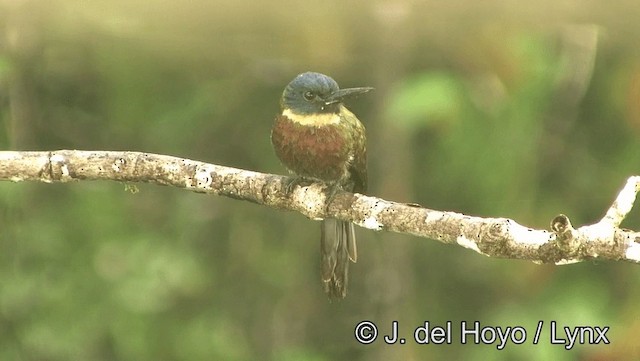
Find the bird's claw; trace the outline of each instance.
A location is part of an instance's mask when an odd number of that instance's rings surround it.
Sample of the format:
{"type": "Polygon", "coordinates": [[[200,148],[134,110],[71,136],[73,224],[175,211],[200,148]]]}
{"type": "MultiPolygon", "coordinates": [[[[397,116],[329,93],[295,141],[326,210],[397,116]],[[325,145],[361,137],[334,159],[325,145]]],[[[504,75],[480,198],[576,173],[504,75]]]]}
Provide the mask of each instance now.
{"type": "Polygon", "coordinates": [[[299,177],[292,177],[284,181],[285,190],[287,194],[290,194],[294,190],[296,186],[305,187],[310,185],[314,183],[315,182],[311,179],[307,178],[298,176],[299,177]]]}

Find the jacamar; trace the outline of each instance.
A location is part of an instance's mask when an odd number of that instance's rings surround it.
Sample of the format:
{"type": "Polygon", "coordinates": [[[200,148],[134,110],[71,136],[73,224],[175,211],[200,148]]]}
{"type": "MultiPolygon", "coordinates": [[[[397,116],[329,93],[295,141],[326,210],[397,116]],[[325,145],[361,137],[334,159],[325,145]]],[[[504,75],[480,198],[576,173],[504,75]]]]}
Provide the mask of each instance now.
{"type": "MultiPolygon", "coordinates": [[[[280,101],[281,113],[277,115],[271,133],[271,140],[276,154],[282,163],[300,179],[319,180],[328,184],[333,195],[338,190],[365,193],[367,188],[366,141],[365,128],[355,115],[343,105],[343,100],[369,91],[374,88],[367,87],[340,89],[335,80],[328,76],[313,72],[306,72],[295,77],[285,88],[280,101]]],[[[345,297],[347,292],[349,260],[355,263],[357,259],[356,241],[353,223],[332,219],[324,219],[321,225],[321,275],[324,290],[331,299],[345,297]]]]}

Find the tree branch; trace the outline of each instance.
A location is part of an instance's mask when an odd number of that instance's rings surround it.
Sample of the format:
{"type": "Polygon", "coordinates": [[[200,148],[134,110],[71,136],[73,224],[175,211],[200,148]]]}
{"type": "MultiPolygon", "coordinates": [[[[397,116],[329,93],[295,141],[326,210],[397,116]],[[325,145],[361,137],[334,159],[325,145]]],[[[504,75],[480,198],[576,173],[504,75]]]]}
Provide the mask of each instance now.
{"type": "Polygon", "coordinates": [[[126,182],[142,182],[173,186],[193,191],[230,197],[285,210],[292,210],[316,220],[328,217],[351,221],[365,228],[411,234],[465,247],[487,256],[528,260],[538,263],[566,264],[595,259],[622,260],[640,263],[640,233],[620,228],[621,223],[633,207],[640,185],[640,176],[631,176],[603,218],[597,223],[574,229],[568,217],[560,214],[551,221],[551,231],[527,228],[510,219],[473,217],[458,213],[433,210],[410,204],[397,203],[373,197],[339,191],[327,205],[327,186],[320,183],[295,188],[287,195],[287,177],[221,166],[164,155],[136,152],[59,150],[50,152],[22,152],[6,151],[0,152],[0,180],[13,181],[67,182],[81,180],[112,180],[126,182]]]}

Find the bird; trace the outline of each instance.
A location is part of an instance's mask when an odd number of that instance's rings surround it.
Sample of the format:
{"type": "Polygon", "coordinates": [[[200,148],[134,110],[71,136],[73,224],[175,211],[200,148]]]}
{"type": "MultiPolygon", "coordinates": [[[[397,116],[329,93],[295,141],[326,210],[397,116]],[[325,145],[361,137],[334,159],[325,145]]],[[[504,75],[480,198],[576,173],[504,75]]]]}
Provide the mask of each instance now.
{"type": "MultiPolygon", "coordinates": [[[[340,89],[336,81],[327,75],[315,72],[306,72],[296,76],[285,88],[280,99],[280,113],[276,116],[271,132],[271,141],[276,155],[284,166],[295,175],[292,185],[301,180],[312,181],[321,181],[329,185],[330,197],[340,190],[364,194],[367,190],[366,134],[364,126],[355,115],[344,106],[343,101],[374,89],[370,87],[363,87],[340,89]]],[[[323,288],[330,300],[345,298],[347,293],[349,262],[357,262],[357,252],[354,225],[350,222],[330,218],[322,220],[320,236],[321,266],[321,277],[323,288]]]]}

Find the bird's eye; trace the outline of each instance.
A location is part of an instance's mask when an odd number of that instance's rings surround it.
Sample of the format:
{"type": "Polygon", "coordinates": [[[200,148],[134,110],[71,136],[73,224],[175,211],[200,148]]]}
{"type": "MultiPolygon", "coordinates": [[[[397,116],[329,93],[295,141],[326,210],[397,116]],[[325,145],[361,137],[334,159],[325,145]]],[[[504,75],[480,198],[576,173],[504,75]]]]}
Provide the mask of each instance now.
{"type": "Polygon", "coordinates": [[[314,93],[310,91],[307,91],[303,93],[303,96],[305,100],[310,101],[314,99],[315,98],[315,94],[314,93]]]}

